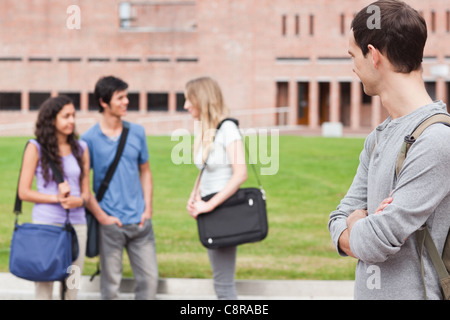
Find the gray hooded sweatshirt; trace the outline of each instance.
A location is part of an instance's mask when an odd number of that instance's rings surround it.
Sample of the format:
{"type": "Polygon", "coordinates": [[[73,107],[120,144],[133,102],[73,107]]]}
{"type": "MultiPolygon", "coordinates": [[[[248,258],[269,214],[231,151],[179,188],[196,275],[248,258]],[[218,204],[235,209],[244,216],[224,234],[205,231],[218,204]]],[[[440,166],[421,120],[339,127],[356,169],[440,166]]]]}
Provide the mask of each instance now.
{"type": "MultiPolygon", "coordinates": [[[[433,114],[447,112],[445,104],[440,101],[422,107],[407,115],[393,120],[388,118],[373,131],[366,139],[364,148],[360,155],[360,163],[350,189],[335,211],[331,213],[328,227],[333,241],[340,255],[345,256],[338,246],[338,240],[342,232],[347,228],[346,219],[355,209],[368,209],[368,217],[355,222],[350,235],[350,249],[359,258],[355,273],[355,299],[424,299],[424,293],[418,249],[414,232],[426,223],[441,254],[450,225],[450,128],[442,124],[435,124],[426,129],[411,147],[398,177],[395,179],[395,163],[405,136],[411,133],[422,120],[433,114]],[[379,214],[373,214],[378,206],[391,192],[394,200],[379,214]]],[[[443,299],[437,274],[425,249],[424,264],[426,293],[428,299],[443,299]]]]}

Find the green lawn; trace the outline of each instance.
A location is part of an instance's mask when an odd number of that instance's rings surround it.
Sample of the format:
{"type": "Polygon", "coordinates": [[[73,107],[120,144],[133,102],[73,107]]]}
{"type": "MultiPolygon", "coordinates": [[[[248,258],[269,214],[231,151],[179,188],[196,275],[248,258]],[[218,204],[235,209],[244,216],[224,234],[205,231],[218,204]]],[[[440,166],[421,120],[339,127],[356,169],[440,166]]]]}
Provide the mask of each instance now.
{"type": "MultiPolygon", "coordinates": [[[[351,183],[358,164],[358,156],[363,144],[363,139],[344,138],[340,139],[315,137],[280,136],[279,150],[275,149],[269,156],[279,160],[279,169],[276,175],[262,175],[261,179],[267,194],[267,205],[269,220],[269,235],[263,242],[239,246],[237,265],[237,279],[304,279],[341,280],[354,278],[355,260],[338,256],[331,242],[327,227],[329,213],[334,209],[344,195],[351,183]]],[[[153,222],[157,244],[157,252],[160,277],[209,278],[211,274],[207,253],[198,240],[196,224],[186,211],[185,206],[198,171],[193,164],[173,164],[171,154],[173,147],[179,143],[166,136],[150,136],[148,140],[151,167],[154,180],[154,215],[153,222]]],[[[9,245],[13,227],[14,217],[12,211],[22,153],[27,139],[22,137],[2,137],[0,141],[0,211],[4,215],[0,222],[0,272],[8,272],[9,245]]],[[[97,259],[87,259],[84,274],[90,274],[95,271],[97,259]]],[[[31,204],[24,202],[24,213],[20,218],[21,222],[30,221],[31,204]]],[[[257,186],[253,174],[249,166],[249,179],[244,186],[257,186]]],[[[133,276],[125,254],[124,276],[133,276]]]]}

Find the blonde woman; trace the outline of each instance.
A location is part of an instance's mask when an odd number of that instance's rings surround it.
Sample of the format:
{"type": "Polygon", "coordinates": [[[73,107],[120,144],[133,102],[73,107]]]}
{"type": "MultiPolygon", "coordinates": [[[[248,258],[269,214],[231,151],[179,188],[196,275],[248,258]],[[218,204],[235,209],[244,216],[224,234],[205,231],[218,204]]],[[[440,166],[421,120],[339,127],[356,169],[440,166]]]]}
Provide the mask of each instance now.
{"type": "MultiPolygon", "coordinates": [[[[194,219],[199,215],[213,210],[236,192],[247,178],[247,170],[245,162],[245,151],[239,130],[235,123],[226,120],[219,130],[215,130],[220,122],[228,116],[228,110],[225,105],[220,87],[214,79],[203,77],[189,81],[186,85],[185,92],[186,101],[184,107],[196,120],[200,121],[201,133],[196,138],[194,145],[194,162],[200,170],[207,159],[207,165],[202,175],[196,182],[187,204],[187,210],[194,219]],[[217,194],[208,201],[203,201],[202,197],[213,193],[217,194]]],[[[208,249],[209,258],[212,268],[215,291],[218,299],[237,299],[234,280],[237,246],[217,249],[208,249]]]]}

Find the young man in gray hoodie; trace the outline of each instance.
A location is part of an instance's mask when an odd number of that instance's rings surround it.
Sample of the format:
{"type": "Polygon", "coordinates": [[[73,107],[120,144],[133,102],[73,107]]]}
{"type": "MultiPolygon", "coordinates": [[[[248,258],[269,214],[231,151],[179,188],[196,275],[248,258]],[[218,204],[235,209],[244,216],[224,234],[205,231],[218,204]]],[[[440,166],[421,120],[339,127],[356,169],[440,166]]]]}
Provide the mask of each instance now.
{"type": "Polygon", "coordinates": [[[365,93],[371,96],[378,95],[390,116],[367,137],[360,158],[360,162],[351,187],[336,209],[331,213],[328,227],[333,241],[340,255],[358,259],[355,275],[355,299],[443,299],[437,274],[426,251],[424,255],[424,284],[421,273],[421,266],[415,232],[426,224],[438,249],[441,254],[450,225],[450,128],[443,124],[435,124],[426,129],[412,145],[397,178],[395,174],[396,160],[405,136],[409,135],[420,122],[433,114],[448,112],[443,101],[433,102],[425,88],[422,76],[422,58],[427,35],[426,23],[419,13],[403,2],[392,0],[381,0],[363,9],[353,19],[349,42],[349,53],[353,60],[353,70],[363,83],[365,93]]]}

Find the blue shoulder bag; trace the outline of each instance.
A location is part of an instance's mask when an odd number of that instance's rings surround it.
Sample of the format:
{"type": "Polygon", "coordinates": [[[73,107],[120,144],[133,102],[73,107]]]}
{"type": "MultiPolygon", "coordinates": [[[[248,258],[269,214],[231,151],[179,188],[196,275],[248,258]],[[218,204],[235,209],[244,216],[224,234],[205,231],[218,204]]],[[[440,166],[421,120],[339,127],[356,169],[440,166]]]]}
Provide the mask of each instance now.
{"type": "MultiPolygon", "coordinates": [[[[66,210],[66,220],[63,226],[26,223],[18,224],[18,216],[22,211],[22,203],[17,191],[14,210],[16,216],[14,230],[11,242],[9,266],[10,272],[20,278],[33,281],[64,281],[68,274],[68,269],[72,263],[78,256],[78,243],[75,231],[69,220],[69,210],[66,210]]],[[[58,183],[63,181],[62,175],[57,169],[45,150],[41,146],[41,149],[46,155],[53,173],[58,183]]]]}

